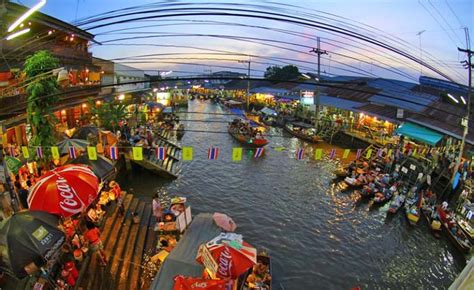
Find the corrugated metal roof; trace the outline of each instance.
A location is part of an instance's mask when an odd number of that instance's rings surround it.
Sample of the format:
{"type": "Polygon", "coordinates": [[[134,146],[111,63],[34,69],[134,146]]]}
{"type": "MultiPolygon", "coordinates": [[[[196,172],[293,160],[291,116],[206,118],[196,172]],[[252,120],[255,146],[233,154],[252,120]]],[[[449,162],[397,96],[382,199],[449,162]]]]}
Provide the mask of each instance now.
{"type": "Polygon", "coordinates": [[[325,95],[321,95],[320,98],[320,104],[324,106],[329,106],[338,108],[346,110],[352,110],[359,106],[363,105],[363,103],[335,97],[325,95]]]}

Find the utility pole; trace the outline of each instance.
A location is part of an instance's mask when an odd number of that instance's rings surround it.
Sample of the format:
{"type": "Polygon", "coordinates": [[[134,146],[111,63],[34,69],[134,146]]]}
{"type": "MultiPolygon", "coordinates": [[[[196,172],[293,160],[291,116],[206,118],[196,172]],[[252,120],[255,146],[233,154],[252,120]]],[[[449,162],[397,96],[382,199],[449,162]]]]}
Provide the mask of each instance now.
{"type": "MultiPolygon", "coordinates": [[[[419,37],[419,42],[420,56],[420,60],[422,60],[422,55],[421,40],[421,34],[422,34],[427,30],[422,30],[415,34],[419,37]]],[[[420,64],[420,78],[422,75],[422,71],[423,65],[420,64]]]]}
{"type": "Polygon", "coordinates": [[[251,58],[249,54],[248,59],[248,61],[242,60],[237,61],[240,63],[248,63],[247,81],[247,85],[246,100],[246,105],[247,111],[249,110],[249,106],[250,88],[250,76],[251,62],[251,58]]]}
{"type": "Polygon", "coordinates": [[[317,48],[315,49],[313,48],[310,52],[316,53],[317,55],[317,69],[318,74],[317,81],[317,87],[315,103],[316,107],[316,129],[319,130],[320,109],[320,90],[319,86],[320,78],[320,59],[321,55],[325,54],[327,55],[328,54],[326,50],[321,50],[320,47],[320,37],[317,37],[317,48]]]}
{"type": "Polygon", "coordinates": [[[470,44],[469,35],[467,27],[465,27],[466,40],[467,44],[467,48],[465,49],[458,48],[458,51],[462,52],[467,54],[467,60],[461,62],[464,68],[468,69],[468,83],[467,108],[466,117],[462,119],[462,124],[464,128],[461,144],[458,157],[456,163],[455,169],[453,175],[451,179],[451,183],[453,183],[461,162],[462,157],[465,143],[466,137],[468,133],[470,114],[471,106],[472,84],[472,71],[474,67],[471,60],[472,56],[474,52],[470,48],[470,44]]]}

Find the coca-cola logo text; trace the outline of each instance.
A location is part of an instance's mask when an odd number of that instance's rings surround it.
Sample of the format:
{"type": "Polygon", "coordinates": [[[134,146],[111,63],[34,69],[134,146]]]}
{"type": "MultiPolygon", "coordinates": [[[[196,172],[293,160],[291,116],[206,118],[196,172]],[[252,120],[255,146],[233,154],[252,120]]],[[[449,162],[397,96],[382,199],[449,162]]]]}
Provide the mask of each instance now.
{"type": "Polygon", "coordinates": [[[225,246],[219,257],[218,265],[219,263],[218,272],[219,276],[223,278],[230,278],[232,270],[232,257],[230,253],[229,248],[225,246]]]}
{"type": "Polygon", "coordinates": [[[64,178],[60,177],[56,181],[57,190],[61,199],[59,204],[62,210],[69,213],[74,214],[81,212],[83,205],[81,199],[77,195],[75,191],[68,183],[64,178]]]}

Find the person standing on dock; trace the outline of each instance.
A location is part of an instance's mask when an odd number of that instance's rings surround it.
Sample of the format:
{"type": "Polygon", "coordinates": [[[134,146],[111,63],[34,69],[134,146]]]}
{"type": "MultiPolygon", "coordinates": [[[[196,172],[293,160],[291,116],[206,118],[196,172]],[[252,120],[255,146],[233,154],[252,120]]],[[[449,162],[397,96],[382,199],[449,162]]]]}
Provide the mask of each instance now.
{"type": "Polygon", "coordinates": [[[100,237],[100,232],[98,228],[92,223],[88,222],[86,224],[88,231],[84,234],[84,238],[89,242],[90,248],[93,253],[97,252],[99,257],[100,262],[100,266],[106,266],[107,262],[106,254],[105,253],[103,249],[103,245],[101,240],[100,237]]]}
{"type": "Polygon", "coordinates": [[[162,210],[161,203],[159,199],[159,196],[156,192],[153,197],[152,208],[153,206],[153,215],[156,219],[157,222],[160,222],[162,218],[162,210]]]}

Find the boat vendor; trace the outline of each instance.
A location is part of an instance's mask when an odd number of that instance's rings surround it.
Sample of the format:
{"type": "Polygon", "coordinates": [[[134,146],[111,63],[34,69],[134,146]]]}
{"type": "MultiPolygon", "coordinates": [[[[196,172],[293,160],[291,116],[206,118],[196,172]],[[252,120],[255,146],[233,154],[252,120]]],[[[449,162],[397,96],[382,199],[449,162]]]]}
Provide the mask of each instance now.
{"type": "Polygon", "coordinates": [[[157,222],[161,222],[163,213],[162,211],[161,202],[160,202],[158,193],[155,193],[153,197],[152,205],[153,211],[153,216],[155,217],[156,221],[157,222]]]}

